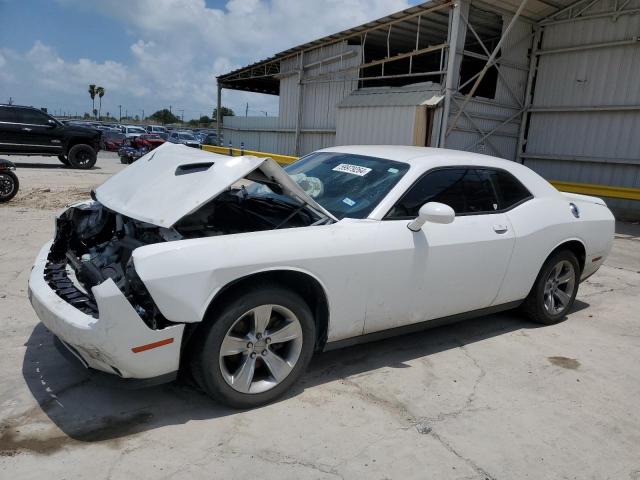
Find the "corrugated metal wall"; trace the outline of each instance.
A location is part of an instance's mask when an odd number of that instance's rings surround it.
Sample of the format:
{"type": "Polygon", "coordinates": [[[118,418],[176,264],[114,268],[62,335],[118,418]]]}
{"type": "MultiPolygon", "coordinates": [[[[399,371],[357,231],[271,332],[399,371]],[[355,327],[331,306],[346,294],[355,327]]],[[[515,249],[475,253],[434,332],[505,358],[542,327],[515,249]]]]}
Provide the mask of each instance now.
{"type": "Polygon", "coordinates": [[[416,105],[412,106],[381,106],[341,108],[338,115],[336,145],[358,144],[363,145],[371,144],[384,145],[412,145],[416,112],[416,105]]]}
{"type": "MultiPolygon", "coordinates": [[[[357,87],[358,68],[354,68],[360,64],[360,46],[343,42],[310,51],[304,54],[303,60],[305,67],[302,79],[302,115],[300,127],[299,154],[303,155],[312,151],[334,145],[336,126],[336,105],[357,87]]],[[[224,130],[225,143],[231,140],[234,145],[244,142],[245,148],[294,155],[296,151],[295,130],[298,119],[299,85],[298,71],[300,64],[300,56],[282,61],[281,70],[279,105],[279,116],[260,124],[262,117],[233,117],[233,121],[225,117],[224,130]]]]}
{"type": "MultiPolygon", "coordinates": [[[[364,88],[353,92],[338,105],[337,114],[337,122],[336,145],[360,144],[413,145],[417,111],[419,106],[439,96],[442,88],[440,84],[431,82],[424,82],[400,87],[382,87],[364,88]]],[[[421,114],[426,115],[426,111],[421,114]]]]}
{"type": "MultiPolygon", "coordinates": [[[[640,107],[636,110],[588,110],[593,107],[628,108],[640,105],[640,43],[612,46],[583,50],[544,54],[540,56],[533,100],[533,107],[524,156],[525,164],[548,179],[628,187],[640,187],[640,107]],[[579,107],[586,111],[569,111],[535,112],[541,107],[570,110],[579,107]]],[[[541,51],[634,39],[640,32],[640,15],[623,15],[615,19],[608,17],[544,26],[541,51]]],[[[619,212],[636,217],[640,214],[640,202],[610,199],[608,204],[619,212]]],[[[640,1],[632,0],[625,9],[640,8],[640,1]]],[[[610,2],[601,2],[600,8],[611,7],[610,2]]]]}

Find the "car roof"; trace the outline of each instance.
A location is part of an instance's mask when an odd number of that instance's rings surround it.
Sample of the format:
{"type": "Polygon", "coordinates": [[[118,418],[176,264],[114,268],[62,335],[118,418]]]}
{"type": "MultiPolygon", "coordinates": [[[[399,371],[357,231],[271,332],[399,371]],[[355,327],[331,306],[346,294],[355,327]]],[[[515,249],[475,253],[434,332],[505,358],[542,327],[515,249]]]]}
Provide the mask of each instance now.
{"type": "Polygon", "coordinates": [[[426,147],[394,145],[352,145],[348,146],[339,146],[318,150],[322,152],[333,152],[368,156],[407,163],[411,166],[408,179],[416,179],[429,170],[440,167],[463,166],[485,167],[505,170],[516,176],[535,196],[554,196],[558,194],[557,190],[543,178],[532,170],[525,166],[513,161],[476,153],[450,149],[426,147]]]}

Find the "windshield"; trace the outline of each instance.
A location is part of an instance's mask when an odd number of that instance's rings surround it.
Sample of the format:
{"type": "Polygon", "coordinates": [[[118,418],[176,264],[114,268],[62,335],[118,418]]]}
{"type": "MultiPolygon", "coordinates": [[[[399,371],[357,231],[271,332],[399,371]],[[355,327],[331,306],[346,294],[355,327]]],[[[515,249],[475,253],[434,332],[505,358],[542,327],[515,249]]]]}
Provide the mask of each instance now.
{"type": "MultiPolygon", "coordinates": [[[[309,155],[286,167],[285,171],[300,185],[305,192],[337,218],[366,218],[375,207],[399,181],[409,168],[408,164],[385,159],[359,155],[334,152],[317,152],[309,155]]],[[[265,185],[255,184],[246,189],[250,195],[276,197],[280,197],[265,185]]]]}
{"type": "Polygon", "coordinates": [[[181,140],[195,140],[195,138],[193,135],[189,134],[182,133],[178,135],[181,140]]]}
{"type": "Polygon", "coordinates": [[[147,132],[143,129],[139,127],[129,127],[128,130],[131,133],[145,133],[147,132]]]}

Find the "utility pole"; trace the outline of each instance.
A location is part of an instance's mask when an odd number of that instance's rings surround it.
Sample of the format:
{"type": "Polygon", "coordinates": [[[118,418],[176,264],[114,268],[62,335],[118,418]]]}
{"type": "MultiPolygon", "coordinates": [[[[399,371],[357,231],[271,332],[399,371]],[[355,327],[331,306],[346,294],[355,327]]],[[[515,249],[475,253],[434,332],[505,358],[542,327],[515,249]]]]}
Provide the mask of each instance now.
{"type": "Polygon", "coordinates": [[[140,110],[142,111],[142,115],[141,119],[143,122],[145,117],[144,113],[144,109],[140,110]]]}
{"type": "Polygon", "coordinates": [[[122,108],[122,105],[118,105],[119,109],[119,122],[121,122],[122,118],[121,112],[122,108]]]}
{"type": "Polygon", "coordinates": [[[181,122],[184,123],[184,109],[179,109],[181,110],[177,110],[181,112],[181,122]]]}
{"type": "Polygon", "coordinates": [[[170,104],[169,109],[170,113],[172,113],[172,107],[170,104]]]}
{"type": "Polygon", "coordinates": [[[248,101],[246,104],[245,113],[245,117],[248,117],[248,108],[249,110],[248,101]]]}
{"type": "Polygon", "coordinates": [[[9,99],[8,104],[11,105],[13,104],[13,100],[12,97],[9,97],[9,99]]]}

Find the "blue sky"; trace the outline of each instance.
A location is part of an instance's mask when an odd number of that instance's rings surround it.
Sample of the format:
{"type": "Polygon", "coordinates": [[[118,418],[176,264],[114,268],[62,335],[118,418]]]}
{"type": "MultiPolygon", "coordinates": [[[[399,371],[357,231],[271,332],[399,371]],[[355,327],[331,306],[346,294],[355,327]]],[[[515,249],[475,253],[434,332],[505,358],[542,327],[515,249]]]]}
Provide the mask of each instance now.
{"type": "MultiPolygon", "coordinates": [[[[12,97],[16,103],[47,107],[51,111],[85,112],[92,109],[86,87],[90,82],[102,85],[108,90],[103,101],[103,112],[116,113],[118,104],[140,116],[171,105],[174,111],[184,110],[185,119],[211,112],[215,101],[215,76],[300,43],[377,18],[419,2],[414,0],[60,0],[0,0],[0,103],[12,97]]],[[[238,111],[244,111],[244,102],[249,102],[250,114],[258,115],[261,110],[277,115],[277,97],[225,91],[223,103],[238,111]]]]}

